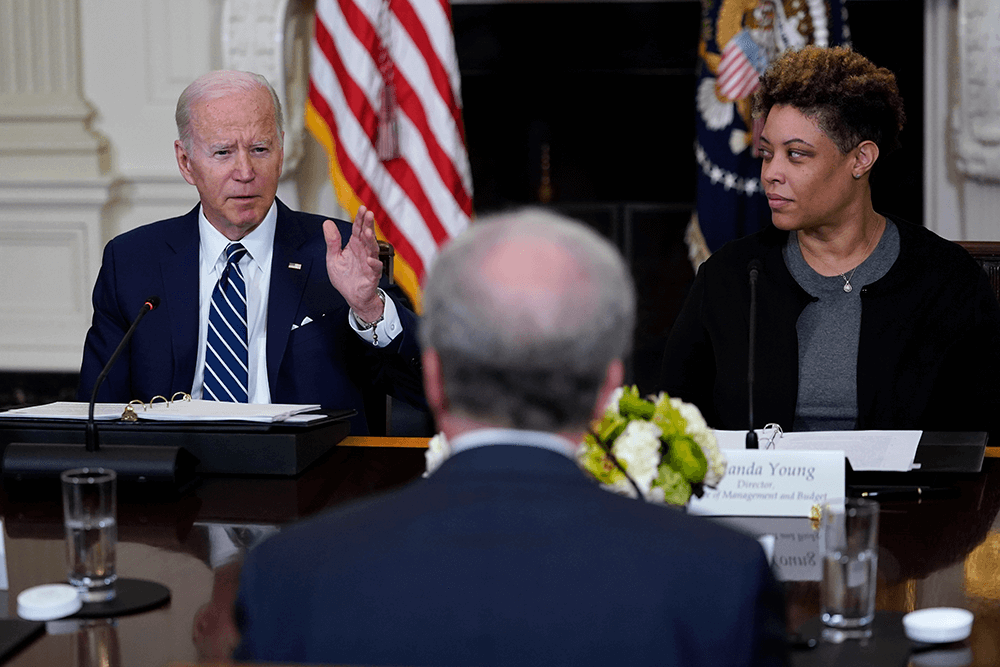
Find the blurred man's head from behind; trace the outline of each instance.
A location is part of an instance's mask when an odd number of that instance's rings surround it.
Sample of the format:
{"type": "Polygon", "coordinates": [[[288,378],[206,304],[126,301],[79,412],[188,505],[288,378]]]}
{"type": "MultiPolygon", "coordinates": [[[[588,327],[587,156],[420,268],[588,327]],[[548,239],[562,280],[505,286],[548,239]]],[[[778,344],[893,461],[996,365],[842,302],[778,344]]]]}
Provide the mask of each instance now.
{"type": "Polygon", "coordinates": [[[635,318],[635,291],[625,263],[614,246],[582,224],[540,209],[524,209],[482,218],[444,249],[431,268],[424,293],[424,313],[420,332],[425,358],[425,383],[430,404],[442,431],[487,426],[569,433],[584,431],[610,391],[622,381],[622,361],[630,349],[635,318]]]}

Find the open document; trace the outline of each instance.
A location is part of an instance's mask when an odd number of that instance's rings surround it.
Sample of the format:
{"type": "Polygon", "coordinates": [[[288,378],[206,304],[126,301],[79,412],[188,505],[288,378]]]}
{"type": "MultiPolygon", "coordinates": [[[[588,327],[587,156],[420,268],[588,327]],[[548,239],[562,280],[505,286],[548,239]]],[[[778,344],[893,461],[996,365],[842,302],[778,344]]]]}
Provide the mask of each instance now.
{"type": "MultiPolygon", "coordinates": [[[[773,448],[779,450],[843,450],[855,471],[890,471],[905,472],[912,469],[915,453],[923,431],[895,430],[873,431],[826,431],[783,433],[777,431],[772,440],[770,431],[757,430],[761,450],[773,443],[773,448]]],[[[746,431],[718,431],[714,431],[721,449],[745,449],[746,431]]]]}
{"type": "MultiPolygon", "coordinates": [[[[246,421],[267,423],[285,421],[294,415],[320,409],[320,404],[251,404],[210,401],[195,399],[133,406],[136,417],[141,420],[166,421],[246,421]]],[[[0,418],[74,419],[85,420],[88,415],[88,402],[53,402],[45,405],[8,410],[0,413],[0,418]]],[[[126,408],[126,404],[114,403],[98,403],[95,407],[95,418],[102,421],[121,419],[126,408]]]]}

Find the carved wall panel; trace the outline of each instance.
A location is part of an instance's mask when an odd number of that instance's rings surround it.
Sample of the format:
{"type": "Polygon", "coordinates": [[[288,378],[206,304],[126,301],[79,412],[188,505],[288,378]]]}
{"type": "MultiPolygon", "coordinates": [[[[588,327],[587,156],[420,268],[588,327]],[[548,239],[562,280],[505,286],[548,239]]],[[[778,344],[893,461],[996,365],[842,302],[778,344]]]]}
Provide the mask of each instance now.
{"type": "Polygon", "coordinates": [[[146,68],[145,78],[149,104],[174,106],[181,91],[194,79],[205,72],[218,66],[218,37],[212,33],[217,21],[204,19],[217,16],[221,0],[207,3],[203,0],[170,0],[170,2],[143,2],[144,14],[143,29],[146,35],[147,51],[140,55],[145,58],[146,68]]]}
{"type": "Polygon", "coordinates": [[[6,26],[0,32],[0,95],[23,94],[77,93],[77,67],[76,0],[35,0],[28,2],[13,0],[0,0],[0,26],[6,26]]]}
{"type": "Polygon", "coordinates": [[[960,85],[960,103],[955,115],[955,127],[957,134],[958,168],[969,176],[1000,182],[1000,5],[994,0],[960,0],[958,26],[960,85]]]}
{"type": "Polygon", "coordinates": [[[38,199],[35,205],[5,206],[0,218],[0,283],[8,287],[0,291],[0,312],[3,316],[0,326],[0,347],[3,351],[2,369],[47,370],[74,370],[79,368],[83,340],[91,315],[90,299],[91,271],[96,262],[94,236],[99,224],[101,202],[87,201],[103,191],[94,190],[77,200],[62,193],[33,188],[32,197],[38,199]],[[65,200],[58,204],[42,201],[46,194],[65,200]]]}

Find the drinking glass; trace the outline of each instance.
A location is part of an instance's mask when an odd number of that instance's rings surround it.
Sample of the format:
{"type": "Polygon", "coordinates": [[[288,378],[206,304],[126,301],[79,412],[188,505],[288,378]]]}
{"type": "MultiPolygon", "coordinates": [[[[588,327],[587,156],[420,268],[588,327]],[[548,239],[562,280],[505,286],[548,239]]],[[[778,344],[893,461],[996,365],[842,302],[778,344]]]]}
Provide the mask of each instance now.
{"type": "Polygon", "coordinates": [[[823,572],[821,588],[821,617],[825,626],[824,637],[837,641],[850,637],[870,636],[870,626],[875,614],[879,505],[874,500],[850,498],[842,503],[828,504],[823,509],[820,546],[823,562],[823,572]]]}
{"type": "Polygon", "coordinates": [[[83,602],[99,602],[115,598],[117,529],[116,516],[116,471],[100,468],[81,468],[61,472],[66,540],[68,583],[78,589],[83,602]]]}

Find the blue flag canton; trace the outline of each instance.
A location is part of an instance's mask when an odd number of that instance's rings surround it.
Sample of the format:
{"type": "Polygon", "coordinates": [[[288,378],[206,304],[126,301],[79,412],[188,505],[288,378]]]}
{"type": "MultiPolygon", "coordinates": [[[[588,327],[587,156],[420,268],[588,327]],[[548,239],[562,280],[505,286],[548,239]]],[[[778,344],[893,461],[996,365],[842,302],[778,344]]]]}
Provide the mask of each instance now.
{"type": "Polygon", "coordinates": [[[733,40],[743,53],[754,68],[758,73],[763,73],[768,64],[767,58],[758,44],[751,36],[747,29],[743,28],[734,36],[733,40]]]}

